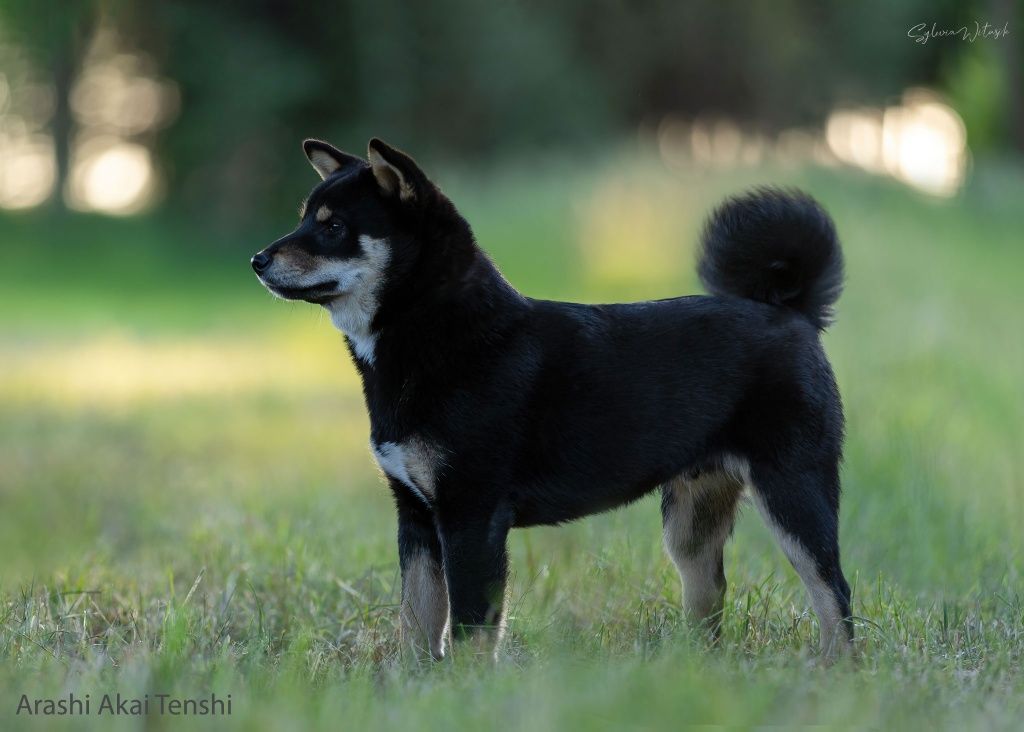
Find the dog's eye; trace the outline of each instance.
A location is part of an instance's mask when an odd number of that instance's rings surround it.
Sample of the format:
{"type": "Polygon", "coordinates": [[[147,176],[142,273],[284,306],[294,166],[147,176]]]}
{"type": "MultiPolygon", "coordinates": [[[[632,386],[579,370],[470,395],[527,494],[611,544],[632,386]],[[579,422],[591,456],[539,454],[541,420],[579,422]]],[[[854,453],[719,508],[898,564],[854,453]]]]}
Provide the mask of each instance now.
{"type": "Polygon", "coordinates": [[[337,233],[341,231],[345,226],[339,221],[333,221],[328,224],[328,229],[332,232],[337,233]]]}

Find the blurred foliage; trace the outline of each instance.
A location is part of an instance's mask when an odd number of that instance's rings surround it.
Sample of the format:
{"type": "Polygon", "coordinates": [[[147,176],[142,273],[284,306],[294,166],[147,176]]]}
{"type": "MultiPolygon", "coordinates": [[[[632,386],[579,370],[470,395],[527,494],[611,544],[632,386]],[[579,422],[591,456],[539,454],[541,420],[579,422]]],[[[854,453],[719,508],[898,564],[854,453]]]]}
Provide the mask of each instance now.
{"type": "Polygon", "coordinates": [[[931,0],[844,2],[705,0],[684,3],[673,0],[578,0],[481,3],[470,0],[363,0],[288,2],[281,0],[213,4],[191,0],[1,1],[0,28],[5,39],[32,50],[43,69],[58,68],[65,58],[82,59],[84,37],[98,27],[114,28],[126,51],[151,55],[161,74],[179,84],[183,114],[160,138],[158,152],[172,202],[236,223],[259,212],[279,215],[295,205],[279,195],[282,190],[299,190],[309,182],[297,156],[302,136],[323,136],[353,149],[375,134],[426,157],[479,161],[500,155],[595,147],[640,125],[655,125],[668,114],[691,118],[726,116],[763,131],[820,123],[835,104],[885,103],[912,85],[928,85],[951,93],[968,124],[971,141],[995,150],[1022,136],[1008,96],[1021,96],[1004,67],[1019,59],[1020,33],[996,42],[941,39],[918,45],[906,33],[919,22],[948,27],[1020,17],[1020,2],[931,0]],[[1013,53],[996,52],[999,45],[1015,44],[1013,53]]]}
{"type": "Polygon", "coordinates": [[[1008,120],[1005,113],[1009,83],[1005,69],[998,61],[996,50],[989,45],[975,45],[959,59],[947,76],[946,86],[951,102],[960,113],[967,129],[969,146],[976,151],[991,151],[999,148],[1009,135],[1008,120]]]}

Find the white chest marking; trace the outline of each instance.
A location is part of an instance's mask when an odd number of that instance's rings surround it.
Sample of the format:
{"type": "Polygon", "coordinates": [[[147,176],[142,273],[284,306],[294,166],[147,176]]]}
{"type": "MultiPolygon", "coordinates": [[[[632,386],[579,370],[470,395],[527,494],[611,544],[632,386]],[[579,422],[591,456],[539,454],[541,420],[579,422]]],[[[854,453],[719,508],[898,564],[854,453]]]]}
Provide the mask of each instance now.
{"type": "Polygon", "coordinates": [[[377,445],[371,444],[371,449],[380,467],[386,474],[402,483],[413,491],[415,495],[429,505],[431,500],[435,497],[435,476],[438,463],[437,452],[419,438],[413,437],[400,443],[384,442],[377,445]]]}

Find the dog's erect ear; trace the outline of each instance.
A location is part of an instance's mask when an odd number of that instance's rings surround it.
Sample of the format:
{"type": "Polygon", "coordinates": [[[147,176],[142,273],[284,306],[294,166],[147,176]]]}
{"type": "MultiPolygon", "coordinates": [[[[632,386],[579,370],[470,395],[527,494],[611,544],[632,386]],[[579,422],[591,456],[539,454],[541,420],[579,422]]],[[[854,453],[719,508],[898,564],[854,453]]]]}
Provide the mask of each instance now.
{"type": "Polygon", "coordinates": [[[306,139],[303,143],[303,149],[310,162],[321,178],[325,179],[338,170],[352,166],[365,163],[361,159],[343,152],[328,143],[315,139],[306,139]]]}
{"type": "Polygon", "coordinates": [[[412,159],[404,153],[388,145],[376,137],[368,143],[368,160],[381,192],[387,196],[396,196],[403,202],[415,201],[422,193],[427,178],[412,159]]]}

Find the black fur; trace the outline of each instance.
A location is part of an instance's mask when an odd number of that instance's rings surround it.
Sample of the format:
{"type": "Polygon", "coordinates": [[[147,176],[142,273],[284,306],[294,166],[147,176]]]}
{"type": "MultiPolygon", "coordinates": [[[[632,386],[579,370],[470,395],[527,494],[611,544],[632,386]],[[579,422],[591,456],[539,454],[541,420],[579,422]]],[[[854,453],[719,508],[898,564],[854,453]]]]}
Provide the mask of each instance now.
{"type": "Polygon", "coordinates": [[[832,322],[834,304],[841,292],[843,283],[843,262],[834,226],[829,216],[814,199],[801,192],[763,188],[747,194],[726,200],[710,217],[704,229],[698,273],[705,286],[712,294],[738,296],[772,304],[791,307],[803,313],[821,330],[832,322]]]}
{"type": "MultiPolygon", "coordinates": [[[[501,616],[506,572],[505,534],[514,527],[561,523],[631,502],[677,476],[721,469],[728,455],[744,462],[769,517],[811,554],[820,574],[833,589],[844,617],[849,616],[849,591],[839,565],[838,530],[839,475],[843,422],[839,393],[817,332],[827,324],[842,283],[842,259],[831,219],[807,194],[764,189],[728,201],[713,214],[705,231],[699,273],[712,295],[625,304],[588,305],[532,299],[513,289],[478,246],[466,221],[408,157],[374,140],[370,151],[410,183],[411,197],[402,200],[369,164],[346,155],[340,168],[314,189],[299,229],[262,252],[271,258],[289,248],[339,263],[364,255],[359,235],[387,239],[391,254],[370,326],[376,342],[371,359],[352,354],[363,381],[373,446],[419,438],[442,453],[433,488],[391,479],[398,503],[403,562],[409,547],[442,554],[454,627],[495,624],[501,616]],[[311,216],[324,203],[345,223],[334,234],[311,216]],[[439,545],[424,537],[424,510],[434,519],[439,545]]],[[[330,307],[331,298],[318,291],[305,298],[330,307]]],[[[264,284],[282,292],[265,273],[264,284]]]]}

